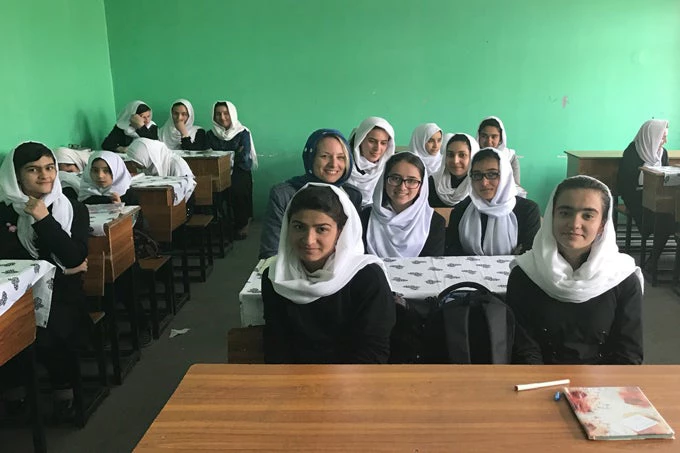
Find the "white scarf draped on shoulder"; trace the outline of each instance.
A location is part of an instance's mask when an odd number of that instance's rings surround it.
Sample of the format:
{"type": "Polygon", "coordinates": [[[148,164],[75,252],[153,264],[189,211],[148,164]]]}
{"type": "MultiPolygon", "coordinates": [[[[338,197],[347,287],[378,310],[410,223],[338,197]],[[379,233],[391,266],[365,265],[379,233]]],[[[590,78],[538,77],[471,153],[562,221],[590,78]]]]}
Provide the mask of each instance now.
{"type": "Polygon", "coordinates": [[[346,193],[341,189],[331,185],[316,183],[309,183],[300,190],[310,186],[318,186],[329,187],[339,198],[347,217],[347,221],[338,238],[334,254],[329,257],[322,269],[310,273],[306,270],[293,249],[287,238],[289,225],[288,206],[283,217],[278,253],[269,267],[269,277],[276,293],[298,304],[306,304],[336,293],[346,286],[352,279],[358,271],[373,263],[380,265],[387,276],[383,262],[375,256],[365,254],[362,239],[362,225],[357,212],[346,193]]]}
{"type": "MultiPolygon", "coordinates": [[[[39,252],[35,243],[37,238],[33,226],[35,219],[23,210],[29,198],[20,188],[14,166],[14,159],[16,148],[7,154],[0,168],[0,201],[11,205],[18,215],[17,228],[18,237],[22,245],[36,260],[39,256],[39,252]]],[[[71,227],[73,219],[73,208],[71,203],[63,193],[57,171],[51,192],[45,195],[42,199],[47,208],[52,207],[51,214],[69,236],[71,235],[71,227]]]]}
{"type": "Polygon", "coordinates": [[[433,155],[429,154],[425,147],[428,140],[438,132],[443,133],[442,129],[435,123],[427,123],[419,125],[415,128],[412,134],[409,146],[409,151],[419,156],[425,165],[429,174],[435,174],[439,169],[442,162],[441,155],[441,147],[438,154],[433,155]]]}
{"type": "Polygon", "coordinates": [[[455,188],[452,185],[452,176],[446,167],[446,158],[448,142],[456,135],[464,135],[470,143],[470,162],[479,149],[477,141],[468,134],[459,132],[454,134],[446,133],[443,138],[441,151],[442,155],[440,169],[433,175],[434,185],[435,189],[440,200],[450,206],[454,206],[468,196],[471,190],[470,178],[466,175],[463,181],[455,188]]]}
{"type": "MultiPolygon", "coordinates": [[[[643,167],[657,167],[662,165],[663,148],[661,144],[665,130],[668,128],[668,121],[659,119],[653,119],[645,122],[640,128],[634,139],[635,148],[639,157],[643,162],[643,167]]],[[[638,183],[642,186],[644,173],[641,170],[638,183]]]]}
{"type": "Polygon", "coordinates": [[[132,178],[123,160],[120,155],[109,151],[98,151],[91,154],[87,167],[88,171],[84,172],[79,191],[79,200],[82,201],[92,196],[110,196],[115,193],[122,197],[128,191],[132,178]],[[111,185],[105,188],[100,187],[91,179],[90,170],[95,159],[101,159],[105,161],[111,171],[113,181],[111,185]]]}
{"type": "MultiPolygon", "coordinates": [[[[639,277],[641,288],[645,288],[641,271],[636,265],[633,258],[627,254],[619,253],[612,218],[613,203],[609,189],[604,184],[600,183],[609,194],[610,206],[604,230],[593,242],[587,260],[576,270],[560,255],[553,232],[553,207],[555,190],[552,194],[546,208],[544,220],[534,240],[532,249],[515,258],[510,267],[519,266],[535,284],[551,297],[562,302],[581,303],[592,299],[615,287],[633,273],[639,277]]],[[[591,177],[580,175],[586,178],[591,177]]]]}
{"type": "MultiPolygon", "coordinates": [[[[517,190],[514,183],[511,166],[506,154],[494,148],[484,148],[492,150],[499,156],[499,162],[500,178],[496,193],[490,202],[479,196],[473,188],[470,192],[471,202],[465,210],[458,227],[461,244],[466,254],[482,256],[511,255],[518,243],[518,222],[513,210],[515,206],[517,190]],[[482,243],[482,214],[488,216],[484,238],[482,243]]],[[[470,164],[468,179],[472,170],[472,164],[470,164]]]]}
{"type": "Polygon", "coordinates": [[[229,101],[223,100],[219,100],[213,105],[213,109],[211,115],[213,127],[212,128],[213,133],[220,139],[226,141],[230,141],[238,134],[244,130],[246,130],[250,133],[251,147],[250,155],[252,162],[252,169],[255,170],[258,168],[258,159],[253,140],[252,134],[248,128],[241,124],[241,123],[238,119],[238,112],[234,104],[229,101]],[[227,129],[215,121],[214,116],[214,112],[217,105],[222,103],[226,104],[231,118],[231,126],[227,129]]]}
{"type": "MultiPolygon", "coordinates": [[[[125,135],[133,138],[137,138],[140,136],[137,133],[135,128],[130,124],[130,120],[133,115],[136,114],[137,108],[142,104],[147,104],[144,102],[139,100],[135,100],[127,104],[123,111],[119,115],[116,122],[116,126],[124,131],[125,135]]],[[[157,124],[150,120],[149,124],[142,126],[149,129],[151,126],[157,124]]]]}
{"type": "MultiPolygon", "coordinates": [[[[181,149],[182,134],[180,132],[175,126],[172,115],[172,106],[171,108],[169,117],[159,131],[159,139],[169,148],[173,150],[177,150],[181,149]]],[[[194,125],[194,110],[192,105],[187,99],[178,99],[173,102],[173,106],[179,103],[185,106],[188,113],[188,117],[185,126],[192,142],[195,140],[196,134],[200,128],[194,125]]]]}
{"type": "Polygon", "coordinates": [[[354,130],[350,136],[350,143],[354,143],[352,151],[356,168],[352,170],[350,177],[347,182],[357,188],[362,193],[362,207],[371,204],[375,187],[382,175],[386,162],[395,152],[395,135],[393,127],[388,121],[383,118],[377,117],[368,117],[362,121],[358,127],[354,130]],[[365,158],[361,153],[360,146],[367,136],[375,127],[385,130],[389,137],[389,141],[385,152],[378,161],[374,163],[365,158]]]}
{"type": "Polygon", "coordinates": [[[169,149],[164,143],[159,141],[145,138],[137,138],[129,146],[127,150],[128,157],[132,160],[148,170],[150,174],[161,176],[187,176],[193,178],[194,175],[189,166],[183,158],[169,149]]]}

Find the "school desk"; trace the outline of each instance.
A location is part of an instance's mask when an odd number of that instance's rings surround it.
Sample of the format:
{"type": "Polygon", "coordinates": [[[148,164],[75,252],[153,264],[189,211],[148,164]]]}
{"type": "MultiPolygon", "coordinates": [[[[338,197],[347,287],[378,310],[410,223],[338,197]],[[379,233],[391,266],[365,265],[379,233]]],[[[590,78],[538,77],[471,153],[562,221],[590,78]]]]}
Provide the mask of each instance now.
{"type": "Polygon", "coordinates": [[[172,186],[148,186],[144,187],[132,186],[132,190],[134,190],[138,197],[140,206],[145,219],[149,226],[149,233],[156,240],[160,242],[172,242],[172,233],[183,224],[186,222],[186,201],[182,198],[176,197],[172,186]]]}
{"type": "MultiPolygon", "coordinates": [[[[620,161],[623,155],[623,151],[564,151],[567,156],[567,177],[579,175],[587,175],[596,178],[608,186],[613,196],[617,196],[617,178],[620,161]]],[[[680,165],[680,150],[668,151],[669,159],[671,165],[680,165]]]]}
{"type": "MultiPolygon", "coordinates": [[[[442,291],[454,284],[467,281],[479,283],[496,293],[505,295],[510,269],[509,265],[515,256],[464,256],[460,257],[383,258],[387,270],[387,276],[393,291],[400,293],[407,299],[424,299],[437,296],[442,291]]],[[[242,327],[264,324],[261,285],[262,273],[268,263],[261,259],[239,294],[242,327]]]]}
{"type": "Polygon", "coordinates": [[[680,365],[607,366],[491,365],[258,365],[196,364],[191,367],[136,447],[135,452],[187,451],[432,452],[617,452],[678,452],[679,440],[588,441],[566,400],[554,401],[554,394],[561,386],[519,392],[514,391],[514,385],[569,378],[572,386],[639,386],[672,428],[680,428],[680,387],[676,383],[680,365]]]}
{"type": "Polygon", "coordinates": [[[185,159],[195,176],[211,176],[213,185],[213,192],[220,193],[231,187],[231,169],[233,165],[234,151],[176,151],[179,155],[185,159]]]}

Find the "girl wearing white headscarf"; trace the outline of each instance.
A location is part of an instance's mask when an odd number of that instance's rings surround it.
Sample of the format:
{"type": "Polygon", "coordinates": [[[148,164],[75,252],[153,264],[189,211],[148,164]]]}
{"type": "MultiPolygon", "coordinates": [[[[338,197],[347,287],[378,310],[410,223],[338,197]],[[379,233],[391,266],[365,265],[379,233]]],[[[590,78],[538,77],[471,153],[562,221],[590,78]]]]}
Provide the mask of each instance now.
{"type": "Polygon", "coordinates": [[[445,236],[445,219],[428,205],[428,186],[425,182],[427,173],[423,163],[419,157],[411,153],[399,153],[390,158],[386,164],[384,175],[379,181],[374,191],[373,204],[362,211],[361,216],[364,232],[364,240],[367,252],[383,258],[396,257],[442,256],[444,252],[445,236]]]}
{"type": "Polygon", "coordinates": [[[519,254],[531,248],[534,237],[540,226],[540,210],[535,202],[516,196],[517,192],[512,176],[509,162],[505,154],[493,148],[485,148],[476,153],[472,160],[469,173],[472,189],[469,196],[459,203],[452,212],[447,230],[446,255],[455,256],[481,255],[486,256],[519,254]]]}
{"type": "Polygon", "coordinates": [[[127,148],[134,139],[141,137],[156,140],[158,140],[158,127],[152,120],[152,110],[147,104],[140,100],[136,100],[129,103],[119,115],[115,125],[102,144],[102,149],[116,152],[125,153],[127,148]]]}
{"type": "Polygon", "coordinates": [[[469,195],[471,188],[468,172],[470,162],[475,153],[479,150],[479,146],[474,138],[464,133],[444,134],[442,160],[439,170],[429,177],[429,202],[431,207],[453,207],[469,195]]]}
{"type": "MultiPolygon", "coordinates": [[[[36,340],[38,359],[47,368],[53,389],[58,390],[55,394],[55,413],[57,417],[72,407],[70,384],[70,367],[65,365],[72,362],[82,334],[87,332],[88,319],[80,272],[85,271],[89,230],[89,215],[84,205],[63,195],[58,177],[56,160],[51,150],[41,143],[25,142],[9,153],[0,167],[0,259],[46,260],[57,266],[54,282],[49,318],[46,327],[36,327],[36,340]]],[[[24,382],[18,374],[19,381],[13,383],[18,386],[24,382]]]]}
{"type": "Polygon", "coordinates": [[[122,202],[128,205],[139,205],[138,200],[133,191],[128,190],[132,179],[123,159],[118,154],[107,151],[98,151],[91,154],[87,167],[87,171],[84,173],[79,192],[79,200],[87,204],[106,204],[116,202],[122,202]]]}
{"type": "Polygon", "coordinates": [[[368,206],[372,203],[374,190],[383,173],[385,163],[395,154],[395,138],[393,126],[383,118],[377,117],[368,117],[362,121],[356,129],[350,135],[349,142],[353,155],[355,167],[352,171],[348,183],[358,189],[362,195],[362,206],[368,206]]]}
{"type": "Polygon", "coordinates": [[[536,236],[532,250],[516,258],[508,281],[506,302],[511,306],[520,324],[532,338],[537,352],[532,363],[561,364],[641,364],[643,359],[642,312],[642,275],[631,256],[619,253],[611,213],[613,206],[610,190],[601,182],[588,176],[576,176],[565,180],[556,188],[547,205],[544,222],[536,236]]]}
{"type": "Polygon", "coordinates": [[[159,131],[159,139],[166,144],[166,146],[172,150],[206,150],[205,134],[205,130],[195,125],[194,109],[191,103],[185,99],[177,99],[173,104],[171,108],[169,117],[163,126],[159,131]]]}
{"type": "Polygon", "coordinates": [[[415,128],[412,134],[409,146],[409,151],[419,156],[427,168],[428,174],[433,175],[438,171],[442,163],[440,151],[443,137],[442,129],[436,123],[427,123],[419,125],[415,128]]]}
{"type": "Polygon", "coordinates": [[[483,119],[478,128],[477,140],[479,144],[480,148],[494,148],[506,155],[511,165],[513,178],[516,185],[520,185],[520,171],[519,160],[515,150],[507,147],[507,133],[503,123],[497,116],[490,116],[483,119]]]}
{"type": "Polygon", "coordinates": [[[231,201],[234,218],[234,228],[236,232],[236,239],[245,239],[248,235],[249,224],[253,216],[253,190],[252,171],[258,167],[258,159],[250,130],[239,121],[237,109],[232,102],[222,100],[215,103],[211,112],[213,128],[207,132],[206,141],[207,148],[214,150],[229,151],[235,151],[231,178],[232,182],[231,191],[231,201]]]}
{"type": "Polygon", "coordinates": [[[332,185],[309,183],[292,198],[284,216],[278,254],[261,278],[265,320],[264,339],[265,362],[270,363],[386,363],[389,355],[390,334],[395,322],[395,307],[383,263],[377,257],[365,254],[361,238],[361,224],[355,208],[344,191],[332,185]]]}
{"type": "Polygon", "coordinates": [[[59,147],[54,152],[60,171],[70,172],[78,174],[82,173],[88,161],[90,155],[90,151],[81,150],[77,150],[65,147],[59,147]]]}
{"type": "Polygon", "coordinates": [[[133,141],[127,149],[127,156],[139,166],[144,169],[145,174],[156,176],[186,176],[191,178],[195,177],[189,166],[183,158],[173,152],[162,142],[144,138],[140,138],[133,141]]]}

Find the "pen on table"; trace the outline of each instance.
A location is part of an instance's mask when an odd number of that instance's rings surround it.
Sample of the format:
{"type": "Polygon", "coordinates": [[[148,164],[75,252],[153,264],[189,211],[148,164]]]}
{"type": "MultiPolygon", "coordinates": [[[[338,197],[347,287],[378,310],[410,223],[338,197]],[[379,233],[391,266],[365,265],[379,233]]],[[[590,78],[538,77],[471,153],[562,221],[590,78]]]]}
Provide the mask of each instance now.
{"type": "Polygon", "coordinates": [[[524,384],[515,385],[515,391],[520,391],[536,389],[553,386],[563,385],[567,385],[571,382],[569,379],[564,379],[560,380],[543,382],[524,384]]]}

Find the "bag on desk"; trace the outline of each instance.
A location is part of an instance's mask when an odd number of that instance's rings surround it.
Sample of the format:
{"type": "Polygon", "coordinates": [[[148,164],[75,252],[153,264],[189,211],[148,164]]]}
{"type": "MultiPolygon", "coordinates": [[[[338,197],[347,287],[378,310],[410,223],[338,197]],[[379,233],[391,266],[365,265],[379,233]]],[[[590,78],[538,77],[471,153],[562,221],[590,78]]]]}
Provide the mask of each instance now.
{"type": "Polygon", "coordinates": [[[511,362],[514,337],[515,319],[511,309],[496,295],[482,285],[472,282],[463,282],[451,286],[440,293],[437,298],[431,297],[423,300],[397,300],[397,320],[391,336],[391,348],[390,363],[405,363],[506,364],[511,362]]]}

